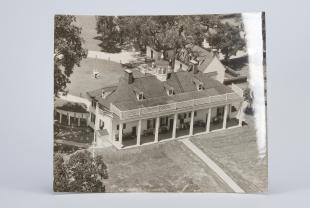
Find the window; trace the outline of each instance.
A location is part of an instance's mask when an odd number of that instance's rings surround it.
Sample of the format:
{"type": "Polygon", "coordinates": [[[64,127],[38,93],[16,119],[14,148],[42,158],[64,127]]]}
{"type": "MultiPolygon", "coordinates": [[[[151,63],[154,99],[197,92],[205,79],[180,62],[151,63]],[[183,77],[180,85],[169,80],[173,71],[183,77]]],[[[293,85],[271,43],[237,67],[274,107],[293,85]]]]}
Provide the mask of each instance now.
{"type": "Polygon", "coordinates": [[[126,124],[124,122],[123,127],[123,129],[126,129],[126,124]]]}
{"type": "Polygon", "coordinates": [[[104,127],[104,122],[101,120],[99,120],[99,128],[102,130],[104,127]]]}
{"type": "Polygon", "coordinates": [[[147,129],[150,129],[151,127],[151,120],[147,120],[147,129]]]}
{"type": "Polygon", "coordinates": [[[236,112],[237,110],[235,106],[231,106],[231,112],[236,112]]]}
{"type": "Polygon", "coordinates": [[[188,117],[190,118],[191,117],[191,113],[188,113],[188,117]]]}
{"type": "Polygon", "coordinates": [[[196,118],[197,114],[197,111],[194,111],[194,115],[196,118]]]}
{"type": "Polygon", "coordinates": [[[169,96],[174,94],[174,90],[173,89],[169,89],[168,92],[168,94],[169,96]]]}
{"type": "Polygon", "coordinates": [[[160,118],[160,126],[167,126],[168,124],[168,117],[164,117],[160,118]]]}
{"type": "Polygon", "coordinates": [[[139,101],[144,99],[144,97],[143,92],[139,92],[138,94],[137,92],[137,98],[139,101]]]}
{"type": "Polygon", "coordinates": [[[93,98],[91,102],[92,107],[96,108],[94,107],[96,107],[96,102],[93,98]]]}
{"type": "Polygon", "coordinates": [[[96,118],[95,114],[91,113],[91,122],[94,123],[95,123],[96,118]]]}

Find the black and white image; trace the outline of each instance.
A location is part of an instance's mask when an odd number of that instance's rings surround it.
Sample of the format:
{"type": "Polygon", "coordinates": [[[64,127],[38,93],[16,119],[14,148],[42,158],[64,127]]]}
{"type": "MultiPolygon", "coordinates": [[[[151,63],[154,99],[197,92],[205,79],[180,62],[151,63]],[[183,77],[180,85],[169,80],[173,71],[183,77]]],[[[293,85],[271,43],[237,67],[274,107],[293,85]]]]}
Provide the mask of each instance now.
{"type": "Polygon", "coordinates": [[[266,64],[265,21],[264,13],[242,13],[237,14],[142,16],[89,16],[55,15],[54,24],[54,171],[54,192],[216,192],[255,193],[268,191],[268,162],[266,122],[266,64]]]}

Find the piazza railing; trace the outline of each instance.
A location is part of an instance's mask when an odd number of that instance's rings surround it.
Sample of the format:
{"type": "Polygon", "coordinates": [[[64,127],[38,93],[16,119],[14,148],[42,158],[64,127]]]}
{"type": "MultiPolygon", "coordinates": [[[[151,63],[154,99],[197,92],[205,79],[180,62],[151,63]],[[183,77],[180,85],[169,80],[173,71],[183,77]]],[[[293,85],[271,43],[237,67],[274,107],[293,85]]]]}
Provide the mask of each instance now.
{"type": "Polygon", "coordinates": [[[162,105],[158,105],[150,107],[144,107],[131,110],[122,111],[118,108],[112,103],[110,105],[110,111],[117,115],[121,120],[133,118],[141,116],[145,116],[149,115],[163,112],[163,113],[171,111],[181,110],[184,109],[184,110],[193,108],[208,104],[226,102],[224,101],[235,100],[240,99],[240,95],[235,92],[219,95],[206,97],[184,101],[171,103],[162,105]]]}

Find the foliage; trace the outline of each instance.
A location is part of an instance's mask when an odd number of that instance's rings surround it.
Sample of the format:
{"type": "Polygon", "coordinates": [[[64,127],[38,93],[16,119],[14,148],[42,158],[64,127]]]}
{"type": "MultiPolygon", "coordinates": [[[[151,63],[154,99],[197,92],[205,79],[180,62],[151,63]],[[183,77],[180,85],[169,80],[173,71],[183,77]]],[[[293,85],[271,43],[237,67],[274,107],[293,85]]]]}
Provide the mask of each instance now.
{"type": "Polygon", "coordinates": [[[224,54],[225,61],[228,61],[229,57],[236,54],[238,50],[243,50],[245,46],[245,40],[241,37],[239,28],[229,25],[231,24],[225,23],[227,24],[220,24],[218,25],[215,33],[211,33],[207,36],[207,40],[212,48],[218,49],[222,54],[224,54]]]}
{"type": "Polygon", "coordinates": [[[254,95],[250,88],[246,88],[244,91],[244,96],[245,102],[246,100],[249,104],[245,110],[245,113],[252,115],[254,113],[253,104],[254,99],[254,95]]]}
{"type": "Polygon", "coordinates": [[[75,16],[65,15],[55,15],[54,36],[54,40],[55,38],[54,45],[54,95],[57,96],[59,92],[64,92],[66,87],[67,83],[71,83],[70,82],[69,78],[73,71],[74,66],[79,66],[81,60],[87,56],[87,51],[82,48],[82,44],[83,40],[80,36],[81,32],[81,28],[74,25],[75,20],[75,16]]]}
{"type": "Polygon", "coordinates": [[[100,45],[104,51],[112,53],[120,52],[121,48],[117,46],[122,43],[121,36],[121,34],[118,26],[116,23],[116,18],[112,16],[100,16],[96,17],[97,20],[96,25],[97,33],[101,34],[100,40],[101,38],[102,42],[100,45]]]}
{"type": "Polygon", "coordinates": [[[64,192],[68,191],[68,182],[67,178],[68,178],[64,163],[64,158],[59,154],[55,154],[54,157],[54,190],[60,192],[64,192]]]}
{"type": "Polygon", "coordinates": [[[56,153],[71,154],[77,151],[78,150],[82,149],[81,148],[71,145],[56,143],[54,145],[54,152],[56,153]]]}
{"type": "Polygon", "coordinates": [[[190,43],[201,46],[205,38],[206,38],[212,48],[218,49],[222,53],[224,54],[226,61],[231,56],[236,54],[238,50],[242,50],[245,46],[245,40],[240,35],[240,31],[243,31],[242,24],[240,28],[231,25],[227,23],[222,24],[220,16],[215,15],[196,15],[192,16],[139,16],[101,17],[97,17],[97,32],[102,35],[102,46],[110,45],[121,47],[125,44],[133,44],[141,51],[145,51],[147,44],[159,51],[165,51],[172,48],[176,50],[183,48],[186,44],[190,43]]]}
{"type": "Polygon", "coordinates": [[[62,156],[57,153],[54,157],[54,190],[60,192],[105,192],[105,187],[103,183],[103,179],[108,179],[107,167],[103,161],[101,156],[92,157],[90,152],[86,151],[79,151],[70,156],[67,162],[65,162],[62,156]]]}
{"type": "MultiPolygon", "coordinates": [[[[97,17],[97,32],[104,37],[117,31],[117,34],[113,40],[117,40],[119,44],[132,43],[141,51],[145,51],[147,44],[153,47],[158,51],[162,50],[164,51],[172,48],[177,49],[182,47],[187,43],[186,40],[195,44],[201,45],[204,39],[204,34],[206,31],[206,26],[202,25],[200,21],[204,20],[204,24],[208,24],[212,26],[205,18],[201,19],[204,16],[122,16],[118,17],[97,17]],[[113,21],[110,21],[107,25],[107,21],[102,21],[113,18],[113,21]],[[110,27],[106,26],[110,25],[110,27]]],[[[104,39],[108,42],[110,40],[104,39]]]]}

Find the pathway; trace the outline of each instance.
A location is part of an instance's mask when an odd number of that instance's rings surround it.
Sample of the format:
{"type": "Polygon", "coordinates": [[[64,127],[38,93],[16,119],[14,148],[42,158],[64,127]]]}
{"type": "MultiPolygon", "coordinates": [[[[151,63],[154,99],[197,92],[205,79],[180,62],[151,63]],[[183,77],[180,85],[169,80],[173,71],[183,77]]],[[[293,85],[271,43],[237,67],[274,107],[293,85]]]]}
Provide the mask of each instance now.
{"type": "Polygon", "coordinates": [[[129,51],[123,50],[119,53],[111,53],[96,51],[90,51],[89,49],[88,54],[88,58],[93,58],[107,60],[123,64],[133,62],[137,60],[139,55],[139,52],[129,51]]]}
{"type": "Polygon", "coordinates": [[[187,138],[180,141],[185,145],[195,154],[208,166],[227,184],[232,190],[238,193],[244,193],[244,190],[239,187],[224,171],[212,160],[203,152],[187,138]]]}

